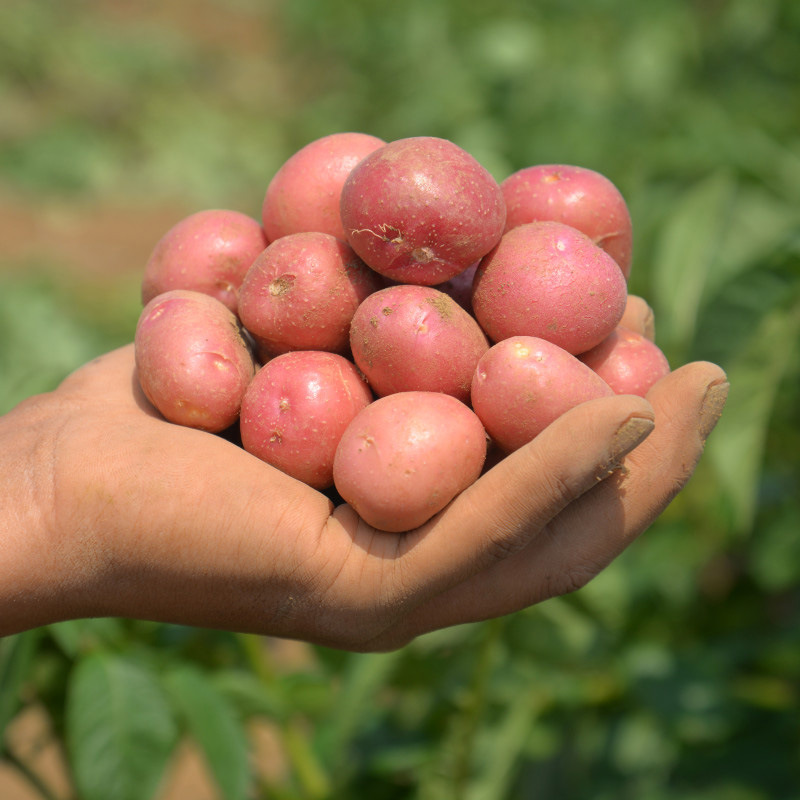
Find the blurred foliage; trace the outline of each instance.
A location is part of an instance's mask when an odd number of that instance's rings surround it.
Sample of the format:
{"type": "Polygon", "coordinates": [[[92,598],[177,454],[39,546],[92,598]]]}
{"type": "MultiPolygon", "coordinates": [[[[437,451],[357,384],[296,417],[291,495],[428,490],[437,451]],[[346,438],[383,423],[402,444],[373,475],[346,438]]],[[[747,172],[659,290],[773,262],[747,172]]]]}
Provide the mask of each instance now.
{"type": "MultiPolygon", "coordinates": [[[[6,0],[0,8],[0,191],[34,211],[44,201],[178,200],[187,207],[231,206],[256,214],[268,179],[287,156],[312,139],[338,130],[360,130],[391,139],[420,134],[448,137],[469,150],[499,178],[530,163],[569,162],[603,171],[624,191],[634,219],[635,256],[631,287],[655,306],[658,339],[674,366],[695,357],[719,362],[732,378],[729,405],[692,482],[648,533],[585,589],[501,620],[431,634],[390,655],[350,655],[313,647],[301,666],[281,662],[275,641],[115,619],[66,622],[0,641],[0,730],[32,703],[43,704],[67,749],[76,798],[156,798],[177,742],[191,737],[205,754],[209,772],[224,798],[521,798],[673,800],[792,800],[800,785],[800,187],[800,7],[794,0],[538,0],[503,0],[487,6],[463,0],[359,0],[331,6],[310,0],[103,3],[98,0],[6,0]],[[250,724],[260,719],[274,727],[286,765],[279,778],[258,773],[248,756],[250,724]]],[[[62,274],[60,263],[19,263],[0,255],[0,410],[49,387],[84,360],[131,338],[138,307],[136,286],[62,274]]],[[[6,746],[3,758],[26,775],[29,768],[6,746]]]]}

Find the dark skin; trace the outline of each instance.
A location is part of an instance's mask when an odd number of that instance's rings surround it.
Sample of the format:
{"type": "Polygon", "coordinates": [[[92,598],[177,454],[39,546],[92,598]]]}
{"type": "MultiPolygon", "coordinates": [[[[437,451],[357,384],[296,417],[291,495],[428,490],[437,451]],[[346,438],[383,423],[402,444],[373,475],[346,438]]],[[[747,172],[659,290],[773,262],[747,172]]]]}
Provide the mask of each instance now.
{"type": "MultiPolygon", "coordinates": [[[[590,401],[568,412],[525,447],[504,458],[423,527],[400,534],[370,529],[347,504],[335,507],[327,497],[256,459],[225,438],[168,423],[150,406],[137,385],[132,345],[107,354],[80,368],[51,393],[31,398],[0,419],[0,463],[4,477],[0,500],[3,555],[0,565],[0,636],[65,619],[112,615],[295,638],[353,651],[395,650],[423,632],[503,615],[581,587],[642,533],[686,484],[721,413],[728,389],[724,371],[702,361],[682,366],[657,383],[646,398],[619,396],[590,401]]],[[[631,298],[625,323],[652,336],[652,316],[643,300],[631,298]]]]}

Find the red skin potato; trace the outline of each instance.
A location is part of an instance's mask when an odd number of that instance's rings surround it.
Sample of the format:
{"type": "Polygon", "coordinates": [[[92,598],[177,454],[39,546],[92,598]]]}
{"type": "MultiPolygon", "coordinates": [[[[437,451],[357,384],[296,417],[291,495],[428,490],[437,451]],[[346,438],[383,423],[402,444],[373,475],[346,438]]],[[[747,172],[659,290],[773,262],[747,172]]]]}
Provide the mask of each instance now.
{"type": "Polygon", "coordinates": [[[371,392],[353,364],[342,356],[322,351],[295,351],[276,357],[261,368],[250,384],[243,399],[240,420],[240,433],[244,449],[264,461],[316,489],[326,489],[333,485],[333,463],[337,445],[346,427],[359,411],[366,407],[373,399],[371,392]]]}
{"type": "Polygon", "coordinates": [[[367,267],[356,255],[347,243],[329,234],[318,232],[308,232],[288,235],[274,241],[255,259],[240,288],[239,317],[256,343],[261,360],[293,350],[322,350],[347,355],[349,351],[349,331],[351,319],[362,301],[383,286],[383,279],[367,267]]]}
{"type": "Polygon", "coordinates": [[[486,453],[486,434],[478,418],[466,405],[446,394],[431,392],[402,392],[378,399],[357,415],[345,431],[338,446],[334,463],[334,480],[338,492],[368,524],[380,530],[395,532],[410,530],[422,525],[480,476],[486,453]]]}
{"type": "Polygon", "coordinates": [[[432,286],[449,280],[486,254],[499,240],[505,225],[505,203],[499,186],[489,172],[468,153],[450,141],[434,137],[411,137],[390,142],[363,159],[348,176],[341,194],[341,214],[347,239],[359,255],[371,268],[393,280],[404,283],[432,286]]]}
{"type": "Polygon", "coordinates": [[[293,154],[277,171],[268,185],[262,207],[262,222],[270,242],[289,234],[308,231],[324,232],[343,240],[345,236],[340,214],[340,195],[345,180],[357,163],[367,155],[385,144],[385,140],[363,133],[346,132],[331,134],[309,143],[293,154]]]}
{"type": "Polygon", "coordinates": [[[603,340],[618,324],[625,310],[627,295],[627,284],[615,261],[584,234],[574,228],[558,222],[536,222],[519,226],[507,232],[496,247],[481,261],[474,278],[472,298],[473,312],[488,337],[495,342],[514,336],[526,335],[547,339],[573,354],[587,351],[603,340]]]}
{"type": "Polygon", "coordinates": [[[532,440],[552,422],[571,408],[585,401],[614,394],[611,388],[595,373],[574,356],[550,342],[537,337],[515,336],[496,344],[481,358],[474,375],[471,394],[472,406],[495,444],[504,452],[510,453],[532,440]]]}
{"type": "Polygon", "coordinates": [[[381,396],[403,391],[426,391],[443,392],[464,402],[468,402],[470,386],[475,367],[489,345],[476,320],[446,294],[431,287],[401,284],[383,289],[367,297],[355,312],[350,329],[350,342],[353,359],[366,376],[375,393],[381,396]]]}
{"type": "Polygon", "coordinates": [[[241,212],[223,209],[210,209],[197,212],[183,219],[170,229],[156,244],[145,266],[141,290],[143,304],[147,304],[154,296],[173,289],[185,289],[203,292],[216,298],[236,314],[238,303],[238,290],[247,271],[254,260],[269,242],[259,222],[241,212]]]}
{"type": "Polygon", "coordinates": [[[221,432],[235,423],[239,415],[242,398],[255,372],[255,364],[238,319],[223,303],[203,293],[186,290],[174,290],[158,295],[145,306],[138,320],[135,336],[135,356],[138,380],[147,398],[166,419],[174,423],[211,432],[221,432]]]}
{"type": "Polygon", "coordinates": [[[548,164],[530,166],[517,171],[500,183],[507,208],[506,230],[534,221],[559,221],[581,230],[615,259],[627,280],[630,274],[632,254],[632,223],[628,207],[620,191],[605,175],[584,167],[548,164]]]}
{"type": "Polygon", "coordinates": [[[670,372],[670,368],[667,358],[658,346],[640,333],[619,325],[605,340],[591,350],[580,355],[579,359],[605,380],[616,394],[632,394],[644,397],[655,382],[670,372]]]}

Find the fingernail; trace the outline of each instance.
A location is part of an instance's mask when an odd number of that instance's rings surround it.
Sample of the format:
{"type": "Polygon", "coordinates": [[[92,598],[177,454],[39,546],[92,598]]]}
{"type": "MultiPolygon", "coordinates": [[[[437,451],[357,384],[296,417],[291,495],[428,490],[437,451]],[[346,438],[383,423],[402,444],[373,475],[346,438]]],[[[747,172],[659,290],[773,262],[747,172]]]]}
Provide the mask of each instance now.
{"type": "Polygon", "coordinates": [[[720,380],[710,384],[703,399],[699,416],[700,421],[699,430],[702,440],[705,441],[719,420],[726,402],[730,386],[729,382],[724,379],[720,380]]]}
{"type": "Polygon", "coordinates": [[[615,462],[628,453],[646,438],[653,429],[655,424],[652,419],[640,417],[632,417],[619,428],[615,434],[610,447],[611,462],[615,462]]]}

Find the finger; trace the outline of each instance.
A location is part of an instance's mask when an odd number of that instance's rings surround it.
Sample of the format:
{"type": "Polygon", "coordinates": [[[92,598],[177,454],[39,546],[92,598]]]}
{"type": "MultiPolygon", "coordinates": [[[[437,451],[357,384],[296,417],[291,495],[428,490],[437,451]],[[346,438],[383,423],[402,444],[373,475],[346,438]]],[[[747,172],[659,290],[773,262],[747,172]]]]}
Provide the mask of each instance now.
{"type": "Polygon", "coordinates": [[[540,587],[538,599],[575,590],[592,578],[653,523],[690,479],[704,448],[706,439],[721,414],[728,388],[725,374],[718,366],[704,362],[697,362],[677,369],[654,386],[648,397],[656,412],[656,426],[651,436],[626,457],[622,470],[553,521],[534,556],[538,563],[532,577],[538,581],[540,587]]]}
{"type": "Polygon", "coordinates": [[[619,324],[627,328],[635,331],[643,335],[651,341],[655,340],[655,327],[653,310],[643,298],[635,295],[629,295],[627,299],[626,308],[622,318],[619,324]]]}
{"type": "Polygon", "coordinates": [[[379,649],[396,647],[422,633],[447,626],[486,619],[506,614],[583,586],[650,525],[688,480],[704,447],[705,440],[721,415],[728,389],[724,372],[716,365],[700,362],[682,367],[659,381],[648,396],[657,416],[654,431],[623,459],[621,470],[587,491],[562,511],[521,551],[415,607],[412,613],[373,645],[379,649]]]}
{"type": "Polygon", "coordinates": [[[530,443],[502,460],[465,491],[438,518],[405,538],[402,562],[406,587],[414,593],[435,593],[503,560],[524,548],[555,515],[602,479],[624,455],[652,430],[653,411],[647,401],[630,395],[604,398],[581,404],[554,422],[530,443]]]}

